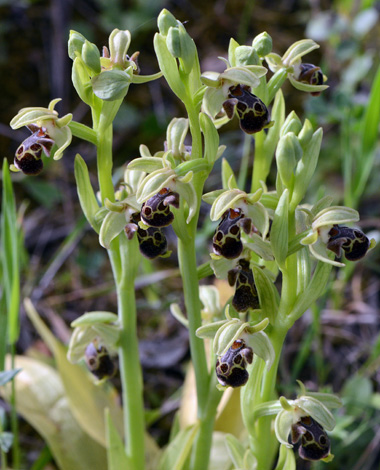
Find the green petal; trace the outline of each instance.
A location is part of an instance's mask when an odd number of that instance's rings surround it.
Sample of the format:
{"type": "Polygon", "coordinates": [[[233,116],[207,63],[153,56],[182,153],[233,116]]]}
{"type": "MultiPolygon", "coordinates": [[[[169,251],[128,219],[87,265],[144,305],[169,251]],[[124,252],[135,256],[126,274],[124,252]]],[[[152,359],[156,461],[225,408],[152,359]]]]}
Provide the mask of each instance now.
{"type": "Polygon", "coordinates": [[[212,206],[210,213],[210,217],[213,222],[221,218],[224,213],[230,208],[234,208],[238,205],[238,201],[243,199],[247,196],[245,192],[237,189],[225,191],[218,196],[215,200],[212,206]]]}
{"type": "Polygon", "coordinates": [[[223,92],[222,88],[216,88],[208,87],[204,93],[203,102],[203,109],[211,118],[215,118],[216,115],[221,111],[223,103],[227,98],[223,92]]]}
{"type": "Polygon", "coordinates": [[[268,369],[270,369],[273,363],[275,358],[275,354],[273,346],[269,338],[265,332],[259,331],[252,335],[248,334],[244,335],[243,337],[246,342],[252,349],[255,354],[264,360],[268,369]]]}
{"type": "Polygon", "coordinates": [[[87,312],[80,317],[75,320],[71,323],[71,327],[87,326],[91,326],[97,323],[116,323],[118,320],[118,316],[112,312],[102,311],[95,311],[91,312],[87,312]]]}
{"type": "Polygon", "coordinates": [[[298,406],[319,423],[322,427],[328,431],[332,431],[335,426],[335,420],[332,414],[326,406],[321,402],[315,398],[310,396],[303,396],[296,400],[298,406]]]}
{"type": "Polygon", "coordinates": [[[301,91],[312,93],[315,92],[321,92],[325,90],[330,87],[327,85],[313,85],[296,80],[293,75],[289,74],[288,78],[292,85],[297,89],[301,91]]]}
{"type": "Polygon", "coordinates": [[[348,207],[342,206],[333,206],[326,208],[319,212],[314,219],[312,225],[314,231],[321,227],[326,226],[337,224],[342,224],[359,221],[359,213],[354,209],[348,207]]]}
{"type": "Polygon", "coordinates": [[[281,410],[278,414],[275,420],[274,427],[276,437],[280,443],[289,448],[293,447],[288,441],[288,437],[291,431],[291,426],[294,421],[293,413],[285,410],[281,410]]]}
{"type": "Polygon", "coordinates": [[[100,230],[99,237],[99,241],[102,246],[107,249],[110,249],[110,244],[114,238],[116,238],[123,230],[127,223],[125,213],[109,212],[104,219],[100,230]]]}
{"type": "Polygon", "coordinates": [[[289,66],[293,65],[296,62],[302,58],[303,56],[320,47],[317,43],[310,39],[305,39],[298,41],[291,45],[285,53],[282,58],[283,63],[289,66]]]}

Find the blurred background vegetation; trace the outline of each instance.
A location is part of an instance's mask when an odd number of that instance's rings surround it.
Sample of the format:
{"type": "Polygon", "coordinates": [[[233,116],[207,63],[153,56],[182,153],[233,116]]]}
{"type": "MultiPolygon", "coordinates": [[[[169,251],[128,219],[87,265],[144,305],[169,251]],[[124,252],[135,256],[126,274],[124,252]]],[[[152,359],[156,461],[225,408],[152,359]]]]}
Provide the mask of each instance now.
{"type": "MultiPolygon", "coordinates": [[[[379,66],[380,34],[380,2],[371,0],[310,1],[294,0],[217,0],[212,2],[181,0],[176,1],[154,0],[0,0],[0,154],[12,162],[15,149],[28,134],[27,130],[12,131],[7,124],[20,108],[30,106],[47,106],[51,99],[62,97],[56,109],[62,114],[72,111],[75,120],[90,123],[89,109],[76,95],[71,83],[71,62],[66,53],[69,29],[77,30],[101,48],[114,28],[129,29],[133,37],[129,52],[140,51],[139,64],[143,75],[159,70],[153,49],[153,36],[156,31],[156,18],[161,8],[167,8],[183,22],[196,43],[203,71],[223,69],[224,65],[217,56],[226,57],[230,37],[246,45],[260,32],[266,31],[273,37],[274,51],[281,54],[295,41],[309,36],[321,45],[307,60],[322,67],[331,87],[319,97],[313,97],[286,86],[284,90],[288,114],[293,108],[302,119],[306,116],[317,126],[323,125],[325,135],[318,171],[310,190],[309,203],[326,194],[334,194],[336,204],[350,204],[361,212],[361,229],[375,237],[380,230],[380,156],[376,139],[368,148],[362,122],[371,123],[367,112],[371,89],[379,66]],[[361,167],[363,149],[370,152],[365,169],[361,167]],[[368,172],[358,190],[354,178],[368,172]]],[[[338,425],[333,435],[334,461],[327,466],[332,469],[371,470],[380,466],[380,381],[379,250],[375,249],[365,260],[334,274],[330,289],[320,303],[297,322],[287,341],[280,370],[279,388],[284,393],[293,393],[295,379],[300,378],[312,391],[321,388],[343,394],[345,406],[337,415],[338,425]]],[[[115,296],[106,252],[99,247],[97,237],[82,220],[75,187],[73,167],[75,153],[81,153],[94,175],[96,163],[94,147],[75,138],[60,162],[45,161],[45,170],[37,177],[26,177],[19,173],[12,175],[25,247],[22,253],[22,298],[29,295],[56,336],[66,344],[70,336],[69,323],[87,310],[115,310],[115,296]]],[[[137,283],[142,365],[144,369],[145,396],[151,432],[161,445],[166,443],[174,412],[177,408],[188,357],[187,333],[169,313],[170,302],[181,302],[181,285],[176,268],[176,258],[144,263],[137,283]]],[[[132,86],[115,122],[114,155],[115,169],[120,178],[125,164],[138,155],[139,144],[144,143],[154,152],[162,149],[167,125],[172,118],[184,116],[184,108],[169,92],[162,79],[142,86],[132,86]]],[[[20,336],[16,352],[41,357],[50,354],[22,311],[20,336]]],[[[221,132],[221,143],[228,146],[224,155],[238,172],[244,141],[234,119],[221,132]]],[[[31,468],[44,448],[44,441],[22,420],[20,439],[27,468],[31,468]]],[[[208,208],[203,207],[204,225],[199,234],[199,263],[207,261],[213,227],[207,221],[208,208]]],[[[208,191],[219,187],[220,173],[217,166],[208,182],[208,191]]],[[[322,468],[323,464],[299,463],[299,469],[322,468]]],[[[176,244],[173,233],[168,243],[176,244]]]]}

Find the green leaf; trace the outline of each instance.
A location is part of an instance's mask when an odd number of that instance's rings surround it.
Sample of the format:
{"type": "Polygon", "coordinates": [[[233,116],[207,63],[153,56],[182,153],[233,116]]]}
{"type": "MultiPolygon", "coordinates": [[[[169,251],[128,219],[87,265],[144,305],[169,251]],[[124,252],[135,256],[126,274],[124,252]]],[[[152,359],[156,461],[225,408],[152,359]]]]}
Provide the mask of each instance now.
{"type": "Polygon", "coordinates": [[[106,409],[105,412],[106,429],[107,443],[107,454],[108,470],[120,470],[121,468],[124,470],[133,470],[133,466],[130,460],[126,455],[123,442],[118,431],[115,427],[113,423],[108,409],[106,409]]]}
{"type": "Polygon", "coordinates": [[[174,439],[166,448],[159,462],[158,470],[182,470],[189,455],[192,447],[193,442],[197,434],[199,426],[199,423],[198,423],[179,432],[174,439]]]}
{"type": "Polygon", "coordinates": [[[240,440],[231,434],[228,434],[225,439],[228,453],[233,463],[236,468],[243,468],[243,459],[245,451],[245,447],[240,440]]]}
{"type": "Polygon", "coordinates": [[[95,76],[91,80],[92,89],[95,95],[102,100],[107,101],[113,101],[123,99],[127,93],[131,82],[131,74],[125,71],[115,69],[113,70],[106,70],[95,76]]]}
{"type": "Polygon", "coordinates": [[[288,250],[288,215],[289,191],[285,190],[281,196],[275,212],[271,229],[270,238],[272,248],[276,261],[281,269],[285,269],[285,262],[288,250]]]}
{"type": "Polygon", "coordinates": [[[21,370],[22,369],[11,369],[13,370],[8,370],[0,372],[0,386],[4,386],[7,382],[11,381],[21,370]]]}
{"type": "MultiPolygon", "coordinates": [[[[15,377],[15,383],[17,399],[17,412],[36,429],[48,445],[58,465],[61,470],[104,470],[107,464],[105,448],[89,436],[78,423],[71,410],[64,386],[58,373],[51,367],[37,360],[23,356],[15,356],[15,366],[23,370],[15,377]]],[[[11,398],[12,386],[8,384],[0,389],[0,393],[8,402],[11,398]]]]}
{"type": "Polygon", "coordinates": [[[181,80],[179,73],[176,59],[173,56],[168,49],[166,42],[166,38],[157,32],[154,37],[154,47],[159,65],[162,72],[167,82],[174,93],[183,101],[187,95],[185,87],[181,80]]]}
{"type": "Polygon", "coordinates": [[[57,363],[57,367],[62,381],[71,411],[82,429],[95,440],[106,448],[104,409],[109,408],[112,419],[120,433],[122,434],[123,424],[123,415],[121,407],[117,403],[115,390],[108,384],[104,386],[96,385],[88,372],[79,365],[70,363],[67,359],[66,354],[66,349],[54,336],[41,319],[28,298],[24,303],[27,314],[34,326],[53,354],[57,363]]]}
{"type": "MultiPolygon", "coordinates": [[[[19,239],[16,215],[16,207],[14,193],[7,160],[3,160],[3,180],[1,226],[1,251],[0,256],[4,288],[5,301],[7,312],[7,318],[5,322],[7,326],[8,341],[13,344],[17,341],[19,334],[19,313],[20,295],[19,266],[19,239]]],[[[5,339],[6,329],[3,332],[3,345],[5,345],[5,339]]]]}
{"type": "Polygon", "coordinates": [[[96,219],[96,214],[99,210],[99,205],[92,187],[87,166],[83,158],[78,154],[76,154],[74,167],[78,196],[82,210],[87,220],[95,231],[99,234],[99,224],[96,219]]]}

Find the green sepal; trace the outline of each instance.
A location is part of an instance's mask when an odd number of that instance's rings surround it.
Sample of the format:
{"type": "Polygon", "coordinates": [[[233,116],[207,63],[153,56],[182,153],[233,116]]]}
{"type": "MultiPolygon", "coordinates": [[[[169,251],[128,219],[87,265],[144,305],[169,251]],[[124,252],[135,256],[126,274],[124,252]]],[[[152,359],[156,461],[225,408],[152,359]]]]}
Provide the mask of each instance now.
{"type": "Polygon", "coordinates": [[[235,50],[235,54],[236,66],[258,65],[262,65],[261,64],[260,60],[256,51],[253,47],[247,46],[243,45],[245,46],[238,46],[235,50]]]}
{"type": "Polygon", "coordinates": [[[222,164],[222,184],[224,189],[238,189],[238,187],[236,179],[232,169],[229,164],[227,160],[223,157],[222,164]]]}
{"type": "Polygon", "coordinates": [[[343,224],[355,222],[359,221],[359,214],[356,210],[349,207],[341,206],[332,206],[326,208],[322,210],[317,214],[313,220],[312,225],[313,230],[317,230],[319,228],[336,224],[343,224]]]}
{"type": "Polygon", "coordinates": [[[154,171],[145,177],[143,181],[141,182],[136,194],[136,198],[138,203],[143,203],[151,197],[158,193],[161,189],[173,183],[173,180],[176,176],[173,169],[159,169],[154,171]]]}
{"type": "Polygon", "coordinates": [[[158,28],[160,33],[164,36],[167,36],[170,27],[175,27],[178,25],[178,21],[167,9],[163,9],[158,16],[157,21],[158,28]]]}
{"type": "Polygon", "coordinates": [[[83,61],[94,73],[99,74],[101,71],[100,54],[99,50],[96,45],[86,40],[82,48],[81,54],[83,61]]]}
{"type": "Polygon", "coordinates": [[[77,188],[80,203],[83,213],[93,229],[99,234],[100,225],[96,218],[96,215],[99,210],[99,205],[92,187],[87,166],[85,162],[81,156],[78,153],[75,158],[74,169],[77,188]]]}
{"type": "Polygon", "coordinates": [[[289,200],[289,191],[286,189],[282,194],[275,212],[271,229],[270,239],[272,248],[276,261],[281,269],[285,269],[285,262],[288,250],[288,222],[289,200]]]}
{"type": "Polygon", "coordinates": [[[266,274],[264,270],[260,267],[253,265],[252,269],[256,287],[257,289],[260,302],[260,306],[262,313],[264,317],[269,318],[270,323],[274,324],[277,314],[279,308],[280,300],[279,294],[273,282],[269,278],[266,274]]]}
{"type": "Polygon", "coordinates": [[[92,107],[93,106],[94,94],[92,88],[89,74],[86,66],[83,61],[80,57],[76,57],[73,63],[72,70],[72,76],[71,76],[74,87],[78,95],[83,102],[92,107]]]}
{"type": "Polygon", "coordinates": [[[69,34],[68,49],[68,54],[70,58],[74,61],[76,57],[81,56],[82,49],[86,41],[86,38],[80,33],[76,31],[72,30],[71,29],[69,34]]]}
{"type": "Polygon", "coordinates": [[[130,67],[125,71],[119,70],[117,69],[104,71],[91,79],[91,83],[94,94],[99,98],[105,101],[114,101],[123,99],[128,91],[132,76],[132,68],[130,67]]]}
{"type": "Polygon", "coordinates": [[[181,324],[187,328],[189,328],[189,324],[188,320],[185,316],[180,307],[177,303],[172,303],[170,306],[170,312],[181,324]]]}
{"type": "Polygon", "coordinates": [[[181,79],[178,69],[177,61],[170,52],[166,44],[166,38],[160,34],[156,33],[154,37],[154,47],[159,65],[162,72],[167,82],[172,90],[177,96],[177,97],[183,101],[187,97],[186,89],[181,79]]]}
{"type": "Polygon", "coordinates": [[[231,67],[235,67],[236,65],[235,52],[239,44],[235,39],[231,38],[230,39],[228,51],[228,61],[231,67]]]}
{"type": "Polygon", "coordinates": [[[189,180],[190,174],[192,177],[192,172],[188,172],[186,176],[177,180],[176,183],[176,190],[179,194],[186,202],[188,206],[188,214],[186,219],[186,223],[189,224],[192,219],[195,215],[198,207],[198,197],[193,185],[189,180]],[[182,180],[186,178],[188,181],[182,180]]]}
{"type": "Polygon", "coordinates": [[[275,470],[296,470],[296,463],[294,451],[285,444],[282,444],[280,447],[279,458],[275,470]]]}
{"type": "Polygon", "coordinates": [[[324,404],[314,397],[307,395],[301,397],[297,399],[299,405],[306,413],[308,415],[315,419],[322,427],[328,431],[332,431],[335,426],[335,420],[332,414],[329,410],[324,404]]]}
{"type": "Polygon", "coordinates": [[[294,422],[293,412],[283,409],[278,414],[275,419],[274,428],[277,440],[283,445],[290,448],[294,446],[288,442],[288,437],[291,430],[291,426],[294,422]]]}
{"type": "Polygon", "coordinates": [[[173,118],[167,128],[166,137],[167,135],[167,147],[172,153],[175,158],[181,158],[184,151],[184,144],[187,133],[188,133],[189,125],[188,119],[182,118],[173,118]]]}
{"type": "Polygon", "coordinates": [[[104,248],[109,249],[112,241],[115,238],[121,233],[127,224],[125,212],[120,213],[118,212],[109,212],[104,219],[99,233],[99,242],[104,248]]]}
{"type": "Polygon", "coordinates": [[[175,168],[175,172],[178,177],[183,177],[189,173],[190,172],[197,173],[203,171],[208,171],[210,170],[210,166],[208,162],[204,159],[202,158],[198,158],[188,161],[184,162],[180,164],[175,168]]]}
{"type": "Polygon", "coordinates": [[[128,63],[127,58],[127,53],[131,40],[131,33],[127,30],[120,30],[116,28],[110,33],[109,38],[109,48],[111,63],[115,66],[124,69],[128,63]]]}
{"type": "Polygon", "coordinates": [[[214,201],[210,213],[210,217],[212,221],[215,221],[222,217],[222,216],[226,210],[239,206],[239,202],[248,199],[251,206],[254,204],[260,199],[262,192],[261,188],[254,193],[248,194],[238,189],[232,189],[222,192],[214,201]]]}
{"type": "Polygon", "coordinates": [[[301,59],[303,56],[320,47],[317,43],[310,39],[305,39],[297,41],[290,46],[282,57],[282,62],[287,65],[290,66],[301,59]]]}
{"type": "Polygon", "coordinates": [[[346,265],[343,263],[339,262],[332,259],[333,255],[331,251],[327,250],[326,243],[319,238],[318,238],[316,242],[312,244],[309,245],[310,252],[317,260],[322,261],[325,263],[327,263],[337,267],[343,267],[346,265]]]}
{"type": "Polygon", "coordinates": [[[217,356],[221,356],[225,354],[228,349],[230,348],[234,341],[240,338],[248,325],[249,324],[243,322],[236,318],[233,318],[219,328],[215,335],[213,345],[214,352],[217,356]]]}
{"type": "Polygon", "coordinates": [[[228,320],[224,320],[215,322],[199,327],[196,331],[196,336],[203,339],[208,338],[213,339],[221,326],[222,326],[229,321],[228,320]]]}
{"type": "Polygon", "coordinates": [[[219,141],[219,135],[212,121],[209,116],[202,112],[199,116],[199,119],[202,132],[204,136],[205,148],[204,155],[207,162],[212,165],[216,160],[218,155],[219,141]]]}
{"type": "Polygon", "coordinates": [[[292,85],[297,89],[301,91],[312,93],[319,92],[321,92],[325,90],[330,87],[327,85],[313,85],[296,80],[291,74],[290,75],[289,73],[288,78],[292,85]]]}
{"type": "Polygon", "coordinates": [[[248,345],[252,348],[254,354],[263,359],[266,364],[266,368],[270,369],[275,359],[275,354],[273,346],[269,338],[266,333],[262,331],[258,331],[253,334],[249,335],[244,335],[244,339],[248,345]]]}
{"type": "Polygon", "coordinates": [[[301,202],[308,188],[318,162],[319,154],[323,133],[322,128],[319,128],[313,135],[304,151],[302,159],[297,164],[295,175],[295,179],[291,203],[291,207],[294,208],[301,202]]]}
{"type": "Polygon", "coordinates": [[[162,169],[164,166],[164,162],[162,158],[154,157],[142,157],[133,159],[128,165],[128,169],[134,170],[138,170],[143,171],[149,173],[162,169]]]}
{"type": "Polygon", "coordinates": [[[264,76],[267,72],[267,69],[264,67],[256,65],[251,65],[253,66],[249,66],[228,68],[220,74],[220,79],[228,80],[234,83],[244,84],[253,88],[259,87],[260,83],[260,78],[264,76]]]}
{"type": "Polygon", "coordinates": [[[82,326],[90,326],[94,325],[98,323],[116,323],[118,320],[118,316],[112,312],[104,311],[93,311],[91,312],[87,312],[72,322],[71,322],[70,326],[74,328],[82,326]]]}
{"type": "Polygon", "coordinates": [[[222,88],[214,88],[209,86],[207,87],[203,97],[203,107],[206,113],[213,118],[219,113],[221,109],[223,104],[227,99],[224,93],[222,88]]]}

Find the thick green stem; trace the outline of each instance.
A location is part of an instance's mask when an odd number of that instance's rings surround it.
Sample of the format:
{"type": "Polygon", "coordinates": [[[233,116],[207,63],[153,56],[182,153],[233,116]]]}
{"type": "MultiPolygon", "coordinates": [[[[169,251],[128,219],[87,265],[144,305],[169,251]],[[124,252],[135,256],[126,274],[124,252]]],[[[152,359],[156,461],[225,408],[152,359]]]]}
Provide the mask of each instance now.
{"type": "Polygon", "coordinates": [[[266,157],[264,149],[264,144],[265,136],[264,131],[259,131],[255,136],[255,143],[254,160],[252,176],[251,192],[254,192],[261,187],[260,180],[265,182],[268,175],[266,157]]]}
{"type": "Polygon", "coordinates": [[[121,332],[119,344],[119,356],[124,418],[124,425],[126,444],[126,453],[133,465],[133,470],[141,470],[145,469],[144,444],[144,435],[145,431],[144,414],[142,373],[139,358],[136,309],[134,284],[140,254],[139,256],[136,237],[130,241],[119,238],[120,253],[110,251],[110,256],[117,284],[118,314],[121,327],[121,332]],[[121,273],[120,271],[119,260],[121,264],[121,273]],[[131,269],[126,269],[128,264],[131,269]],[[117,258],[119,254],[121,259],[117,258]]]}
{"type": "MultiPolygon", "coordinates": [[[[258,467],[262,470],[270,470],[272,466],[278,444],[274,437],[271,429],[272,417],[263,417],[258,419],[256,426],[256,442],[255,449],[258,462],[258,467]]],[[[260,396],[255,404],[268,402],[276,398],[276,392],[275,388],[279,362],[284,341],[287,333],[287,329],[273,328],[269,335],[275,351],[275,360],[272,366],[269,370],[265,369],[262,378],[262,384],[260,392],[260,396]]]]}
{"type": "Polygon", "coordinates": [[[98,173],[98,177],[101,197],[103,203],[106,197],[112,202],[114,201],[114,189],[112,181],[112,168],[113,164],[112,157],[112,125],[110,125],[104,133],[99,133],[98,136],[97,159],[98,173]]]}
{"type": "Polygon", "coordinates": [[[208,371],[203,340],[197,337],[195,333],[197,329],[201,326],[201,307],[200,303],[196,260],[195,245],[195,239],[191,238],[185,243],[180,239],[178,239],[178,252],[179,264],[183,285],[184,297],[189,326],[190,349],[194,367],[198,402],[198,417],[202,419],[206,408],[208,392],[208,371]]]}

